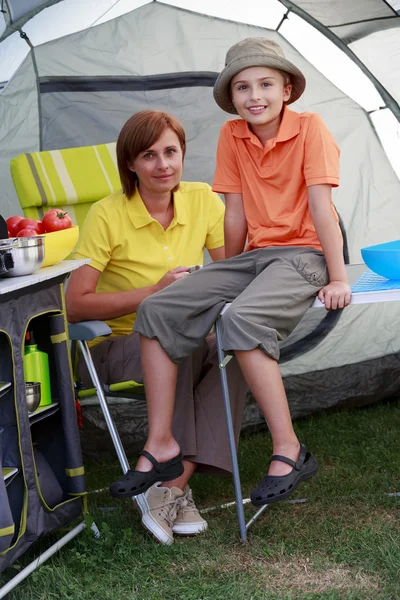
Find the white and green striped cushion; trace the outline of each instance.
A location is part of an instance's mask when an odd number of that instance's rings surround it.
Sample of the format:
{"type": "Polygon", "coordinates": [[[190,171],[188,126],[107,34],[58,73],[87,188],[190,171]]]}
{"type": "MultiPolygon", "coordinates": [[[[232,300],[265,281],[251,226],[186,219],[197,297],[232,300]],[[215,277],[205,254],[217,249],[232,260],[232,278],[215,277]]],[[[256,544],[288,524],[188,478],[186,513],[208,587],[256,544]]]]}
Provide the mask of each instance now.
{"type": "Polygon", "coordinates": [[[82,225],[91,204],[117,190],[121,188],[116,161],[115,143],[67,149],[20,154],[10,162],[11,173],[19,200],[25,216],[32,218],[42,218],[43,214],[53,207],[59,207],[67,211],[76,225],[82,225]]]}

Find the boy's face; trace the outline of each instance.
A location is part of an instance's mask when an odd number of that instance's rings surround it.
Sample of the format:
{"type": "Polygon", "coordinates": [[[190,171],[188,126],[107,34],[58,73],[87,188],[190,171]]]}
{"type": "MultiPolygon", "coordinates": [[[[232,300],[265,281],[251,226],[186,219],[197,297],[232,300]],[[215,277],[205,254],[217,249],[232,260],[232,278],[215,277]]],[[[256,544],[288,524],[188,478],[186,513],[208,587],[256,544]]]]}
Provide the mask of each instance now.
{"type": "Polygon", "coordinates": [[[250,67],[240,72],[231,79],[231,91],[232,101],[239,115],[245,120],[253,125],[263,125],[272,122],[279,117],[283,106],[283,102],[289,100],[292,88],[291,84],[285,84],[284,76],[277,70],[269,67],[250,67]]]}

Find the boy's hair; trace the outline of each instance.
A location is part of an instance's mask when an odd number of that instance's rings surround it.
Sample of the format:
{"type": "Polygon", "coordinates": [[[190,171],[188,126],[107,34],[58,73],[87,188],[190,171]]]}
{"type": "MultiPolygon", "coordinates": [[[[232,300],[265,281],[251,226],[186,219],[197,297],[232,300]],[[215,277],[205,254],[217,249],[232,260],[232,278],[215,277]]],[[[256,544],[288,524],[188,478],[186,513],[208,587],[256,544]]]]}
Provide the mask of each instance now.
{"type": "Polygon", "coordinates": [[[276,69],[282,76],[284,80],[284,85],[286,86],[292,83],[291,82],[290,74],[285,71],[284,71],[280,69],[276,69]]]}
{"type": "MultiPolygon", "coordinates": [[[[292,84],[290,74],[280,69],[275,69],[282,75],[284,82],[284,86],[290,85],[292,84]]],[[[290,97],[289,100],[284,101],[284,104],[286,104],[290,103],[290,97]]]]}
{"type": "Polygon", "coordinates": [[[186,148],[186,139],[185,132],[181,124],[171,115],[165,112],[152,110],[144,110],[135,114],[124,124],[118,138],[116,148],[118,170],[123,191],[127,198],[131,198],[135,192],[138,179],[136,174],[130,170],[129,165],[142,152],[148,149],[159,139],[166,129],[170,129],[177,135],[184,159],[186,148]]]}

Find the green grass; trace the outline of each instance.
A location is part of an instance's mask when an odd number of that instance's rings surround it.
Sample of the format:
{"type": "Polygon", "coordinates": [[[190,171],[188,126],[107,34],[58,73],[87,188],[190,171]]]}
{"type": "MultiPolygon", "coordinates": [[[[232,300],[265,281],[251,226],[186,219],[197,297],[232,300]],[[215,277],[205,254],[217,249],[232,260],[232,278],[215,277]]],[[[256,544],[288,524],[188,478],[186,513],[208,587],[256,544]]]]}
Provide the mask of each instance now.
{"type": "MultiPolygon", "coordinates": [[[[347,413],[325,413],[294,424],[300,439],[310,447],[320,462],[320,474],[315,480],[300,487],[293,498],[308,498],[306,503],[279,503],[269,508],[250,529],[248,543],[243,546],[239,541],[235,507],[207,512],[209,531],[195,538],[177,538],[172,547],[159,546],[141,527],[139,516],[130,500],[116,502],[105,492],[89,495],[89,509],[103,535],[97,542],[87,533],[79,536],[9,594],[9,600],[315,600],[395,600],[400,598],[400,497],[387,495],[400,489],[400,400],[347,413]]],[[[248,496],[253,485],[262,477],[271,448],[270,435],[266,431],[242,437],[239,456],[244,497],[248,496]]],[[[232,479],[194,476],[192,485],[197,504],[201,509],[234,499],[232,479]]],[[[115,458],[106,463],[87,465],[89,491],[104,487],[121,473],[115,458]]],[[[55,540],[57,536],[50,536],[29,550],[19,562],[0,576],[0,585],[55,540]]],[[[246,505],[246,517],[253,515],[255,508],[246,505]]]]}

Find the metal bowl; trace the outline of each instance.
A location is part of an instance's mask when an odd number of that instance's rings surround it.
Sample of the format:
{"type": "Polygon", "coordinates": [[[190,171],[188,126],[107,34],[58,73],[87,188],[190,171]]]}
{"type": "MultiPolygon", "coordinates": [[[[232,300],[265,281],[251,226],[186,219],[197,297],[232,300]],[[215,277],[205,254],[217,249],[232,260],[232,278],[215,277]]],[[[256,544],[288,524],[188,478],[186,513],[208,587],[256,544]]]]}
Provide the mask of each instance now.
{"type": "Polygon", "coordinates": [[[29,414],[35,412],[39,406],[41,398],[41,386],[40,382],[25,382],[26,397],[26,401],[29,414]]]}
{"type": "Polygon", "coordinates": [[[13,259],[14,267],[8,270],[5,276],[22,276],[32,274],[40,268],[44,260],[45,255],[44,246],[44,236],[33,236],[29,237],[13,238],[10,242],[10,251],[13,259]]]}

